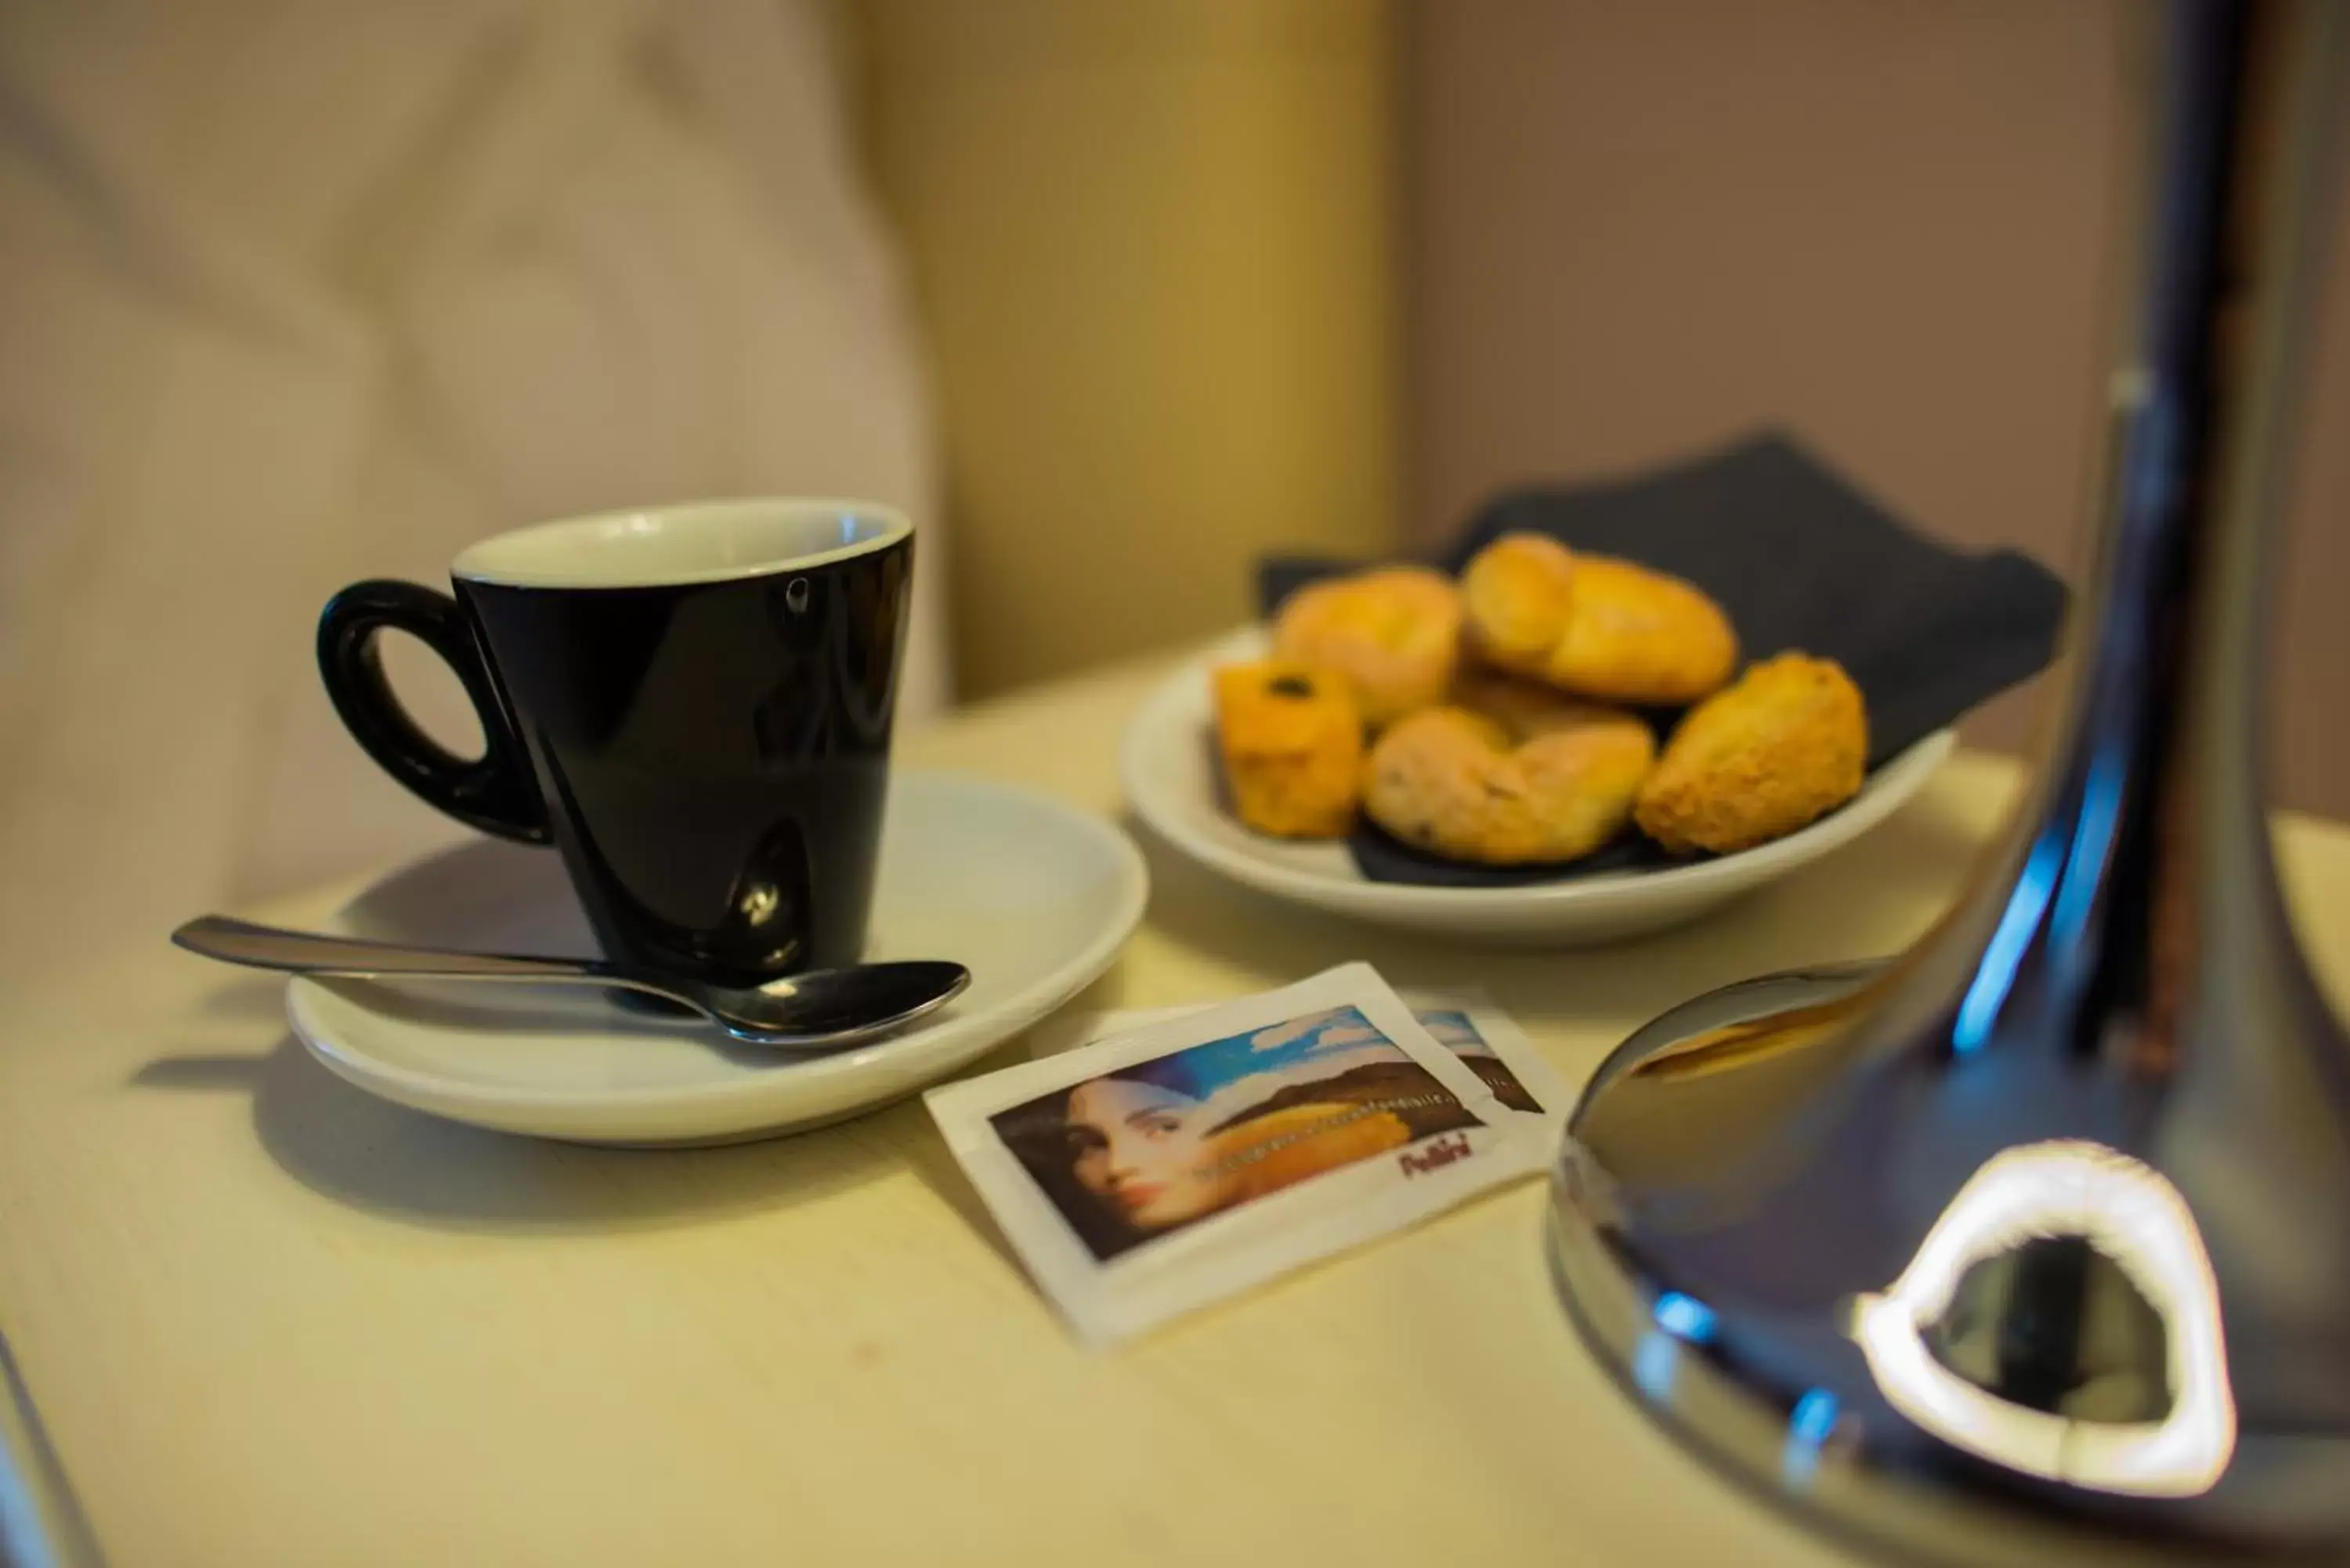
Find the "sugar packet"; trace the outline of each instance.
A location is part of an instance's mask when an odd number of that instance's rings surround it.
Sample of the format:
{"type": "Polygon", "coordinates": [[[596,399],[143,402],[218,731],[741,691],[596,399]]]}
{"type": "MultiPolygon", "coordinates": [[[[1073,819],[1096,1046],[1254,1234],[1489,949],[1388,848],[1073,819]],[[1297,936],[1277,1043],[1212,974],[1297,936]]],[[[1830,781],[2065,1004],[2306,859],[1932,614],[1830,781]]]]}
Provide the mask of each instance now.
{"type": "MultiPolygon", "coordinates": [[[[1528,1130],[1535,1132],[1554,1149],[1574,1102],[1574,1094],[1507,1012],[1483,991],[1472,987],[1438,991],[1410,990],[1398,993],[1424,1029],[1483,1079],[1503,1106],[1519,1114],[1528,1130]]],[[[1151,1023],[1193,1014],[1204,1004],[1103,1012],[1082,1021],[1084,1043],[1108,1038],[1151,1023]]]]}
{"type": "Polygon", "coordinates": [[[1480,1072],[1477,1054],[1443,1045],[1367,964],[1353,963],[1263,995],[1162,1017],[1061,1054],[931,1090],[924,1098],[954,1155],[1036,1282],[1083,1338],[1114,1341],[1292,1269],[1399,1229],[1547,1163],[1551,1140],[1537,1129],[1538,1116],[1559,1113],[1553,1081],[1529,1086],[1509,1063],[1480,1072]],[[1495,1085],[1504,1076],[1539,1113],[1511,1106],[1495,1085]]]}

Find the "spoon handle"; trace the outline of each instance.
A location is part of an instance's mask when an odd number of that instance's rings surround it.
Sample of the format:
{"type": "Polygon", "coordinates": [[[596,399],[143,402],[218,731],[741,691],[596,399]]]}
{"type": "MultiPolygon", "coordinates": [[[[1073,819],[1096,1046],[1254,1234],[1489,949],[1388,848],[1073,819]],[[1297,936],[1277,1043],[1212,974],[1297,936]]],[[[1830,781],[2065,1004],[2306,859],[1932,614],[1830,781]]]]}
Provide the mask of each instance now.
{"type": "Polygon", "coordinates": [[[187,922],[172,934],[174,944],[209,958],[272,971],[356,976],[400,975],[445,978],[583,980],[614,982],[605,965],[590,961],[540,957],[519,957],[413,947],[273,928],[218,916],[207,916],[187,922]]]}

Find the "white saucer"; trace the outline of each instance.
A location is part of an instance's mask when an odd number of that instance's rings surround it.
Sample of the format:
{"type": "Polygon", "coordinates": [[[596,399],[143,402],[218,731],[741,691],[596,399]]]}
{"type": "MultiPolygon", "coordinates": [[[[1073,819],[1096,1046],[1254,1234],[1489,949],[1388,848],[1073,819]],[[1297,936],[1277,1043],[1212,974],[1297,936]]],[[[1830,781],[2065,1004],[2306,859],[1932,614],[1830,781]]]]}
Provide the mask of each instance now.
{"type": "Polygon", "coordinates": [[[1220,664],[1263,656],[1266,642],[1261,629],[1251,628],[1221,640],[1187,663],[1152,693],[1130,722],[1121,747],[1121,774],[1128,800],[1138,815],[1178,851],[1228,878],[1276,897],[1374,923],[1516,945],[1572,946],[1640,935],[1686,922],[1843,846],[1879,824],[1922,787],[1956,743],[1952,731],[1939,730],[1874,771],[1854,801],[1804,830],[1752,850],[1678,867],[1597,874],[1534,886],[1489,888],[1444,888],[1372,881],[1360,875],[1344,843],[1283,841],[1256,835],[1242,825],[1222,803],[1211,738],[1211,670],[1220,664]]]}
{"type": "MultiPolygon", "coordinates": [[[[925,1086],[1035,1023],[1107,970],[1141,915],[1149,884],[1140,853],[1116,827],[1028,793],[969,778],[898,771],[893,776],[868,957],[956,959],[972,971],[971,987],[946,1008],[901,1033],[841,1054],[797,1056],[729,1045],[709,1027],[628,1012],[603,992],[581,988],[291,981],[286,1000],[292,1028],[323,1065],[361,1088],[419,1110],[506,1132],[597,1143],[654,1145],[727,1141],[802,1129],[872,1108],[925,1086]]],[[[556,857],[547,851],[482,839],[394,873],[362,894],[333,923],[349,934],[493,950],[592,954],[596,950],[556,857]]]]}

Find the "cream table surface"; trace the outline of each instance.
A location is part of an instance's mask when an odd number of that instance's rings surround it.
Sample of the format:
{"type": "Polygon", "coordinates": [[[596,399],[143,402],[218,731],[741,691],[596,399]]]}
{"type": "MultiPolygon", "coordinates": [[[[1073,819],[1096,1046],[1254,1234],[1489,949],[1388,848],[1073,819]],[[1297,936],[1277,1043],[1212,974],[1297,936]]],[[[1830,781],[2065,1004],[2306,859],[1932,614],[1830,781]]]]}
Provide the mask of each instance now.
{"type": "MultiPolygon", "coordinates": [[[[285,1031],[279,984],[179,955],[153,932],[12,998],[0,1025],[0,1323],[47,1442],[117,1568],[282,1564],[929,1563],[1822,1563],[1838,1559],[1771,1511],[1709,1478],[1626,1403],[1583,1350],[1553,1299],[1538,1242],[1543,1193],[1531,1182],[1105,1355],[1078,1349],[1024,1282],[915,1101],[810,1136],[726,1149],[634,1154],[535,1143],[446,1125],[370,1099],[315,1066],[285,1031]]],[[[1145,926],[1081,1007],[1145,1006],[1225,997],[1366,956],[1398,983],[1482,982],[1575,1082],[1642,1020],[1698,991],[1764,970],[1899,949],[1936,917],[2015,786],[2012,763],[1961,753],[1917,801],[1873,836],[1694,929],[1604,950],[1548,955],[1460,949],[1335,922],[1233,890],[1148,844],[1156,881],[1145,926]]],[[[1152,662],[1029,692],[901,741],[900,761],[1024,782],[1096,813],[1117,814],[1116,732],[1162,666],[1152,662]]],[[[2339,1004],[2350,976],[2350,831],[2287,818],[2280,829],[2296,913],[2339,1004]]],[[[348,889],[328,889],[263,912],[296,920],[330,909],[348,889]]]]}

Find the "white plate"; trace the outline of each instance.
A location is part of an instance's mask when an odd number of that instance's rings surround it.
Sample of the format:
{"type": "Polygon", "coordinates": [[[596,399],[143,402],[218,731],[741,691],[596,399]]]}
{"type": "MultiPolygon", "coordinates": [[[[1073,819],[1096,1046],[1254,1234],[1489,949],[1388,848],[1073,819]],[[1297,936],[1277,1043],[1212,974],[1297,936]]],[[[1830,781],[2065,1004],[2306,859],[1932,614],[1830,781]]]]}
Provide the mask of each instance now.
{"type": "Polygon", "coordinates": [[[1440,888],[1371,881],[1358,873],[1344,843],[1280,841],[1250,832],[1222,805],[1212,748],[1210,671],[1219,664],[1263,656],[1263,632],[1253,628],[1218,642],[1187,663],[1157,690],[1130,721],[1122,744],[1121,773],[1127,796],[1137,815],[1179,851],[1234,881],[1286,899],[1375,923],[1513,944],[1568,946],[1629,937],[1684,923],[1839,847],[1876,826],[1920,789],[1955,744],[1949,729],[1929,735],[1872,773],[1859,795],[1839,811],[1789,836],[1742,853],[1673,867],[1607,873],[1531,886],[1496,888],[1440,888]]]}
{"type": "MultiPolygon", "coordinates": [[[[948,1007],[901,1033],[835,1054],[795,1055],[729,1045],[708,1026],[628,1012],[601,992],[579,988],[292,981],[286,999],[293,1029],[323,1065],[361,1088],[420,1110],[507,1132],[598,1143],[670,1144],[724,1141],[797,1130],[856,1114],[917,1091],[1028,1027],[1085,987],[1109,965],[1141,915],[1149,884],[1139,851],[1115,827],[1025,792],[966,778],[897,771],[892,781],[868,956],[953,958],[972,969],[972,985],[948,1007]]],[[[596,949],[557,861],[550,852],[484,839],[420,863],[378,882],[340,914],[336,929],[356,935],[498,950],[591,954],[596,949]]]]}

